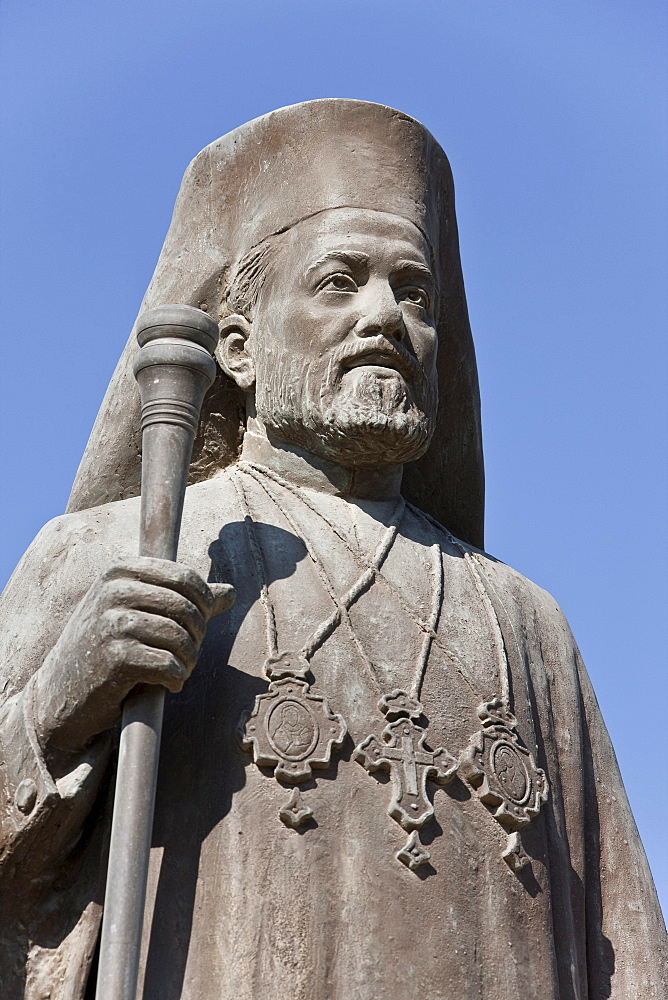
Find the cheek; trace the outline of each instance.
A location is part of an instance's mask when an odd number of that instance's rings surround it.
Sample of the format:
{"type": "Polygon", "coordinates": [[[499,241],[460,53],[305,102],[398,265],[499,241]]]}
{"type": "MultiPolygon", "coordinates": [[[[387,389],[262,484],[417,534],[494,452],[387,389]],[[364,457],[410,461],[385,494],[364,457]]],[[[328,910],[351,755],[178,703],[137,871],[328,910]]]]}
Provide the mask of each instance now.
{"type": "Polygon", "coordinates": [[[316,364],[324,360],[324,355],[330,347],[338,345],[345,336],[350,326],[343,314],[345,310],[339,309],[325,308],[312,301],[302,302],[298,300],[287,305],[279,316],[281,331],[280,344],[316,364]]]}
{"type": "Polygon", "coordinates": [[[434,325],[428,323],[414,322],[408,326],[413,350],[427,372],[435,370],[438,345],[438,336],[434,325]]]}
{"type": "Polygon", "coordinates": [[[429,359],[429,363],[434,373],[436,373],[438,349],[438,336],[437,332],[434,328],[430,328],[429,347],[428,355],[429,359]]]}

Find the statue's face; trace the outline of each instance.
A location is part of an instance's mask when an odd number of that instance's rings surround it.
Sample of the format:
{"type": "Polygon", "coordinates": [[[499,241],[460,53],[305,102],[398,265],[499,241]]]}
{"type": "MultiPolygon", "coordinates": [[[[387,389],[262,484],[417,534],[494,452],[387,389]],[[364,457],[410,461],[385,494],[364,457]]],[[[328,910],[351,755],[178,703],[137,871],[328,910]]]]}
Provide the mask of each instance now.
{"type": "Polygon", "coordinates": [[[404,219],[373,211],[338,209],[322,213],[295,226],[285,235],[269,266],[257,303],[247,347],[256,368],[256,413],[277,437],[345,465],[360,466],[411,461],[425,452],[433,429],[437,396],[436,379],[437,334],[435,325],[436,289],[428,247],[420,231],[404,219]]]}

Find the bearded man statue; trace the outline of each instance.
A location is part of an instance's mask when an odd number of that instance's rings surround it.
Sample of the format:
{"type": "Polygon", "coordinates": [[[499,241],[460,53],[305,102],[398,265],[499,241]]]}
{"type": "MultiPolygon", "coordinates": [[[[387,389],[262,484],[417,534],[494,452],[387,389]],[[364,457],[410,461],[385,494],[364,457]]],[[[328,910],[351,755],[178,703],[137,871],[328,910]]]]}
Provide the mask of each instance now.
{"type": "Polygon", "coordinates": [[[168,687],[138,991],[143,1000],[500,1000],[635,1000],[661,997],[663,932],[656,895],[601,716],[568,626],[551,596],[482,550],[483,474],[477,379],[459,259],[452,179],[444,152],[421,124],[390,108],[351,100],[321,100],[282,109],[233,131],[198,154],[186,173],[165,245],[142,308],[177,302],[201,308],[219,323],[218,376],[204,406],[185,504],[178,563],[136,557],[139,519],[139,399],[132,374],[133,336],[108,389],[74,486],[67,514],[47,524],[21,562],[4,593],[2,757],[3,996],[79,1000],[94,994],[114,763],[115,730],[125,696],[139,682],[168,687]],[[233,584],[237,603],[221,615],[210,584],[233,584]]]}

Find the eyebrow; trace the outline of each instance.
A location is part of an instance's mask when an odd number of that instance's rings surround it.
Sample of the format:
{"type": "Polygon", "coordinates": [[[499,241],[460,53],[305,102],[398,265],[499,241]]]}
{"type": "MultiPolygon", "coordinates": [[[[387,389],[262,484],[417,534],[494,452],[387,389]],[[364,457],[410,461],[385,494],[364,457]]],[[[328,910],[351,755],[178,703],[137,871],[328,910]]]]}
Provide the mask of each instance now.
{"type": "Polygon", "coordinates": [[[329,261],[333,260],[340,261],[347,264],[352,267],[368,266],[370,258],[366,254],[361,252],[341,249],[329,251],[324,254],[311,264],[306,270],[307,275],[329,261]]]}
{"type": "Polygon", "coordinates": [[[434,283],[434,276],[430,268],[423,263],[413,260],[402,260],[397,263],[393,269],[393,274],[408,272],[417,273],[427,278],[434,283]]]}

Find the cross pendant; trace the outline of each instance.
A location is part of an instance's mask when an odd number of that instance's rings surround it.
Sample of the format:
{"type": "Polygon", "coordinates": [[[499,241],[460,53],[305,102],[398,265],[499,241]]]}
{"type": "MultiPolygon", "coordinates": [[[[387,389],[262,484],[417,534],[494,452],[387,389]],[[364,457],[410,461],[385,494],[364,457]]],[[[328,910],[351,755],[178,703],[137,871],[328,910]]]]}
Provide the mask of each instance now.
{"type": "Polygon", "coordinates": [[[355,750],[354,757],[371,773],[380,770],[390,771],[394,795],[387,812],[405,829],[411,831],[421,827],[435,813],[427,794],[426,785],[428,778],[440,785],[448,784],[458,767],[458,761],[443,747],[431,752],[423,745],[428,733],[409,718],[401,718],[385,726],[380,739],[375,735],[368,736],[355,750]]]}

